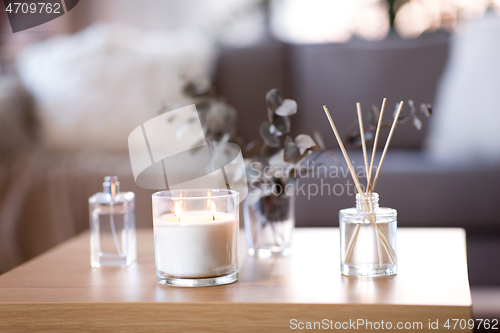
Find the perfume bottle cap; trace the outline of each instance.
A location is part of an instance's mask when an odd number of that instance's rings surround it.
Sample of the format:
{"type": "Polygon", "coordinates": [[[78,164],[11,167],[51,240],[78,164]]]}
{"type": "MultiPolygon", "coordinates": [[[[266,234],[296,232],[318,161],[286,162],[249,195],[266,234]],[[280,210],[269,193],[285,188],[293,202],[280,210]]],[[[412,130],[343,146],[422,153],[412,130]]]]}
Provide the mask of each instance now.
{"type": "Polygon", "coordinates": [[[113,196],[120,192],[120,183],[117,176],[106,176],[105,178],[104,176],[103,188],[103,192],[109,194],[113,196]]]}

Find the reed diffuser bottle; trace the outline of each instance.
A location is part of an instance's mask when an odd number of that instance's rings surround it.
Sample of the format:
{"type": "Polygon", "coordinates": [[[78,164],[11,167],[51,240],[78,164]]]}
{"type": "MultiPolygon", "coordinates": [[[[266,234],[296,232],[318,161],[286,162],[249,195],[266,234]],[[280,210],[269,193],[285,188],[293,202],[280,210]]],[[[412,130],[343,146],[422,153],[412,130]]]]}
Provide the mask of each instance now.
{"type": "Polygon", "coordinates": [[[135,196],[133,192],[120,192],[120,184],[116,176],[108,176],[104,178],[103,188],[103,192],[97,193],[89,198],[90,222],[90,235],[91,263],[91,267],[112,266],[128,266],[136,260],[136,241],[134,207],[134,202],[135,196]]]}
{"type": "Polygon", "coordinates": [[[371,193],[360,195],[359,192],[356,196],[356,207],[341,210],[339,214],[341,250],[341,273],[349,276],[372,277],[393,275],[397,273],[397,212],[395,209],[379,207],[379,197],[377,193],[371,193]]]}
{"type": "MultiPolygon", "coordinates": [[[[344,209],[339,212],[341,255],[341,273],[348,276],[371,277],[393,275],[397,273],[397,253],[396,249],[397,243],[396,239],[397,233],[397,211],[390,208],[379,208],[379,195],[374,192],[386,154],[403,106],[403,100],[396,105],[397,109],[372,183],[371,180],[379,135],[386,103],[386,99],[384,98],[378,119],[370,164],[368,161],[366,143],[360,104],[356,103],[360,136],[367,179],[366,192],[362,187],[333,120],[326,106],[323,107],[342,152],[356,187],[357,192],[355,208],[344,209]]],[[[416,116],[413,109],[411,118],[416,116]]]]}

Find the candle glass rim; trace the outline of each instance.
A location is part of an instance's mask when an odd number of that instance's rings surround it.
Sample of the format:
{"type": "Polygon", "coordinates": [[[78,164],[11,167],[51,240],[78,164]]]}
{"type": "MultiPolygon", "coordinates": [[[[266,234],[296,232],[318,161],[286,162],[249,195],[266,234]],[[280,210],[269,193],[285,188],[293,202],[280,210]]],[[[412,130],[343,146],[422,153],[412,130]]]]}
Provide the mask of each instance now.
{"type": "Polygon", "coordinates": [[[153,193],[152,196],[154,198],[158,198],[174,200],[196,200],[217,199],[235,197],[239,195],[239,191],[224,189],[219,189],[202,188],[198,189],[190,189],[168,190],[164,190],[153,193]],[[183,192],[194,192],[197,191],[202,191],[205,195],[193,196],[178,196],[183,192]],[[210,196],[206,195],[209,192],[213,194],[210,196]],[[177,195],[173,194],[177,192],[177,195]],[[224,193],[222,194],[216,194],[218,193],[224,193]],[[164,195],[168,193],[170,195],[164,195]]]}

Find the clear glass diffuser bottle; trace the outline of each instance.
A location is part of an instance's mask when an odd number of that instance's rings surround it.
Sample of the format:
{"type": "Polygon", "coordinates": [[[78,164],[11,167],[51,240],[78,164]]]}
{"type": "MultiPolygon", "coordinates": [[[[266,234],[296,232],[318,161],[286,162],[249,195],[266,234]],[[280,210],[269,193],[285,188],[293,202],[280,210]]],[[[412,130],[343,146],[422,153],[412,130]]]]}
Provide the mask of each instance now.
{"type": "Polygon", "coordinates": [[[348,276],[368,277],[389,276],[397,273],[397,210],[390,208],[383,208],[379,207],[379,197],[377,193],[362,196],[357,193],[356,200],[356,207],[341,210],[339,214],[341,246],[341,273],[348,276]]]}
{"type": "Polygon", "coordinates": [[[120,192],[120,184],[116,176],[108,176],[104,178],[103,188],[103,192],[97,193],[89,198],[90,220],[90,240],[91,262],[91,267],[112,266],[127,266],[133,263],[136,259],[136,241],[134,207],[134,202],[135,196],[133,192],[120,192]]]}

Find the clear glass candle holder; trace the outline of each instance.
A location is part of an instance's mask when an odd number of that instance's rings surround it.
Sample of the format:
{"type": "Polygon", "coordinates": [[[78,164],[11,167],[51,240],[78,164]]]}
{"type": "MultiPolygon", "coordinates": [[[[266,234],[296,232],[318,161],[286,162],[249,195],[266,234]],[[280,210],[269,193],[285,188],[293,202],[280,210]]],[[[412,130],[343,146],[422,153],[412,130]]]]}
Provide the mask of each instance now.
{"type": "Polygon", "coordinates": [[[155,258],[157,281],[161,284],[176,286],[191,287],[211,286],[231,283],[237,281],[238,275],[238,249],[237,245],[239,226],[239,201],[238,192],[230,190],[198,189],[163,191],[152,194],[153,213],[155,258]]]}
{"type": "Polygon", "coordinates": [[[397,210],[390,208],[383,208],[379,207],[379,197],[377,193],[372,193],[370,196],[357,194],[356,199],[356,207],[341,210],[339,214],[341,254],[341,274],[349,276],[368,277],[389,276],[397,273],[397,210]]]}

